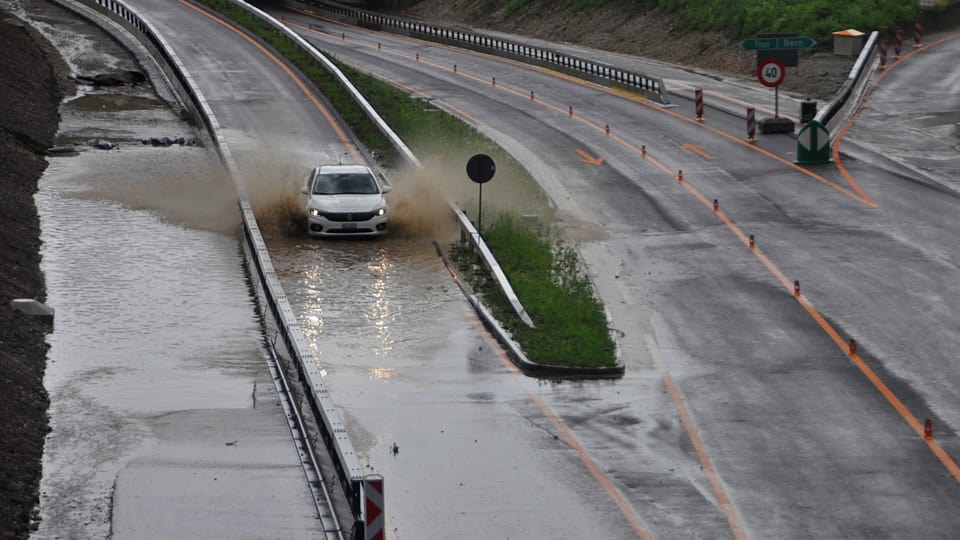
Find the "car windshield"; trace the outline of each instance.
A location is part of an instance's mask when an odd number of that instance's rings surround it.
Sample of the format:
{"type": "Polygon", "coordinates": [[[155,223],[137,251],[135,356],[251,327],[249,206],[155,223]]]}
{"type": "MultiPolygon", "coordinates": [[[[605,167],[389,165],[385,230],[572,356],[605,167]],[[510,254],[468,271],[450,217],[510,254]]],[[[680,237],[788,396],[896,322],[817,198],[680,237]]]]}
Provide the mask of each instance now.
{"type": "Polygon", "coordinates": [[[376,181],[370,174],[362,173],[358,173],[338,174],[319,174],[316,178],[313,189],[313,194],[324,195],[355,194],[377,194],[379,191],[376,181]]]}

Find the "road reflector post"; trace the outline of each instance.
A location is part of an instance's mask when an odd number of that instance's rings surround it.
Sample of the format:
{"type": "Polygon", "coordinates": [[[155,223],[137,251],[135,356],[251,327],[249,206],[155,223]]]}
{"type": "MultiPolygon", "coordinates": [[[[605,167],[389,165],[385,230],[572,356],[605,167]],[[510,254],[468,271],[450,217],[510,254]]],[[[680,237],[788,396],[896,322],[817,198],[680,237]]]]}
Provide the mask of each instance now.
{"type": "Polygon", "coordinates": [[[678,172],[676,177],[679,182],[683,182],[683,175],[682,170],[679,170],[678,168],[678,172]]]}
{"type": "Polygon", "coordinates": [[[901,55],[902,44],[903,40],[903,33],[901,29],[897,29],[895,33],[894,51],[895,53],[894,58],[899,59],[901,55]]]}
{"type": "Polygon", "coordinates": [[[569,107],[569,111],[568,113],[570,117],[573,117],[573,107],[571,106],[569,107]]]}
{"type": "Polygon", "coordinates": [[[750,234],[748,240],[750,250],[755,248],[755,238],[753,234],[750,234]]]}
{"type": "Polygon", "coordinates": [[[716,212],[719,210],[719,204],[718,199],[714,199],[713,202],[713,211],[716,212]]]}
{"type": "Polygon", "coordinates": [[[647,153],[645,145],[642,145],[641,148],[641,155],[644,157],[646,157],[647,153]]]}
{"type": "Polygon", "coordinates": [[[382,48],[382,43],[378,42],[378,50],[381,50],[382,48]]]}
{"type": "Polygon", "coordinates": [[[849,352],[850,356],[857,355],[857,343],[855,339],[854,338],[850,338],[849,343],[849,352]]]}
{"type": "Polygon", "coordinates": [[[704,106],[703,99],[703,92],[701,88],[695,88],[695,107],[696,121],[701,122],[703,121],[704,106]]]}
{"type": "Polygon", "coordinates": [[[747,139],[748,142],[754,143],[758,140],[755,137],[756,129],[755,112],[755,108],[751,106],[748,106],[746,111],[747,139]]]}
{"type": "Polygon", "coordinates": [[[794,283],[794,295],[798,297],[800,296],[800,284],[799,280],[795,280],[794,283]]]}
{"type": "Polygon", "coordinates": [[[605,124],[605,135],[608,136],[610,135],[610,127],[608,123],[606,126],[605,124]]]}
{"type": "Polygon", "coordinates": [[[342,33],[341,35],[341,39],[344,40],[346,39],[345,33],[342,33]]]}
{"type": "Polygon", "coordinates": [[[456,74],[458,71],[457,65],[455,63],[453,67],[453,72],[456,74]]]}
{"type": "Polygon", "coordinates": [[[880,66],[879,64],[880,69],[885,69],[886,65],[887,49],[887,42],[886,37],[880,40],[879,48],[880,54],[880,66]]]}
{"type": "Polygon", "coordinates": [[[917,19],[914,26],[914,41],[913,48],[917,48],[921,47],[921,41],[922,27],[921,20],[917,19]]]}
{"type": "Polygon", "coordinates": [[[494,76],[492,79],[492,86],[496,87],[496,79],[494,76]]]}
{"type": "Polygon", "coordinates": [[[801,164],[819,164],[831,162],[830,136],[828,131],[820,122],[813,120],[801,129],[797,137],[797,157],[794,163],[801,164]]]}
{"type": "Polygon", "coordinates": [[[924,428],[924,439],[930,442],[933,438],[932,420],[928,418],[929,419],[925,419],[924,428]]]}

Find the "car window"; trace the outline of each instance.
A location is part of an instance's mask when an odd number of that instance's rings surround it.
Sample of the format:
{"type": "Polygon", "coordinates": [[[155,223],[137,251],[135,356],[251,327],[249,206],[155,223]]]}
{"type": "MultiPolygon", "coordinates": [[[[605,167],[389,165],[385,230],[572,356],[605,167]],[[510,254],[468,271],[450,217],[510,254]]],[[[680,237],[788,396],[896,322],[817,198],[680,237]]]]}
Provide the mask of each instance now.
{"type": "Polygon", "coordinates": [[[321,195],[356,194],[375,194],[379,192],[378,186],[375,179],[369,174],[364,173],[342,174],[335,173],[333,174],[319,174],[316,179],[314,185],[313,193],[321,195]]]}

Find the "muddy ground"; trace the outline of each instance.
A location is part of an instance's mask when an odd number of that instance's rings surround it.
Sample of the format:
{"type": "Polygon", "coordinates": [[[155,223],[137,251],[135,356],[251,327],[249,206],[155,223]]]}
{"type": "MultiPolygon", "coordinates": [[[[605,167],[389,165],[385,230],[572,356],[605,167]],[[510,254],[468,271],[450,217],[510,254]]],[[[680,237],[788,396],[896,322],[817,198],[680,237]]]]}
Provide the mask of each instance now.
{"type": "Polygon", "coordinates": [[[45,337],[51,326],[20,314],[9,308],[13,298],[35,298],[42,301],[46,296],[44,278],[40,268],[40,228],[33,197],[37,189],[37,182],[46,167],[45,150],[53,144],[59,120],[58,105],[69,86],[64,65],[58,54],[44,39],[7,13],[0,12],[0,66],[0,192],[0,367],[0,539],[26,538],[29,533],[30,514],[36,503],[41,469],[40,460],[47,427],[48,399],[43,387],[47,348],[45,337]]]}

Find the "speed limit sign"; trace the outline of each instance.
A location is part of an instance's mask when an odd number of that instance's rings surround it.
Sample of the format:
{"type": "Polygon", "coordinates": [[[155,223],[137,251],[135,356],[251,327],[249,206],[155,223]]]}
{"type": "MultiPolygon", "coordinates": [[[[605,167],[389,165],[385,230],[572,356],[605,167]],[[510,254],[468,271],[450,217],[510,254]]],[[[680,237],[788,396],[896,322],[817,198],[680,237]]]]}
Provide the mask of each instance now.
{"type": "Polygon", "coordinates": [[[761,84],[768,87],[775,88],[782,84],[784,80],[786,72],[784,64],[779,59],[773,58],[768,58],[758,65],[758,78],[761,84]]]}

